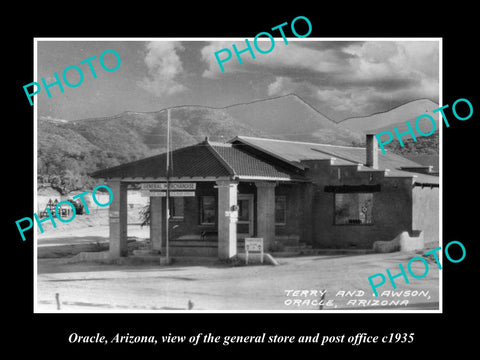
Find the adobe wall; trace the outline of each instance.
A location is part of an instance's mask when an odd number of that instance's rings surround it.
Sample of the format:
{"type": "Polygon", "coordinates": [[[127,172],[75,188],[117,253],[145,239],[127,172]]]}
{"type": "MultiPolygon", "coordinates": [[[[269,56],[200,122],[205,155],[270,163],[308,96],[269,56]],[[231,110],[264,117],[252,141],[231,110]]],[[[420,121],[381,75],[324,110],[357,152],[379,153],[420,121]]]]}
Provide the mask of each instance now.
{"type": "Polygon", "coordinates": [[[412,205],[413,217],[413,224],[412,226],[413,230],[422,230],[424,234],[425,247],[434,246],[440,246],[439,241],[439,188],[437,187],[431,188],[427,186],[423,188],[416,185],[413,189],[413,201],[412,205]]]}
{"type": "Polygon", "coordinates": [[[385,177],[383,171],[358,171],[356,166],[352,165],[344,166],[330,165],[330,161],[311,161],[306,163],[310,166],[309,174],[315,185],[314,197],[312,207],[312,244],[318,248],[348,248],[371,249],[375,241],[390,241],[403,231],[411,232],[412,218],[412,178],[401,178],[385,177]],[[348,185],[380,185],[380,191],[373,192],[373,204],[372,208],[373,224],[335,224],[334,216],[335,212],[335,192],[325,192],[325,185],[335,186],[348,185]]]}

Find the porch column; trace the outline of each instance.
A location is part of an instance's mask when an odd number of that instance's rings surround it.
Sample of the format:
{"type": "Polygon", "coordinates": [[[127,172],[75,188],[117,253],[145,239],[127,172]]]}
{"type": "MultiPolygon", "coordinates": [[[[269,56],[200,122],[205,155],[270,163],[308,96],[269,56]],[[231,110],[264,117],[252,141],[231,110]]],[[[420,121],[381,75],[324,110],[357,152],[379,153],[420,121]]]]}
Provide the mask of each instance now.
{"type": "Polygon", "coordinates": [[[109,253],[111,258],[117,258],[125,256],[128,256],[127,243],[127,184],[120,181],[108,181],[107,184],[112,191],[113,195],[113,199],[109,206],[109,253]]]}
{"type": "Polygon", "coordinates": [[[257,189],[257,237],[263,238],[264,247],[267,252],[274,243],[275,237],[275,183],[263,182],[255,182],[257,189]]]}
{"type": "Polygon", "coordinates": [[[163,222],[162,213],[162,197],[150,197],[150,236],[152,251],[159,254],[162,250],[162,235],[163,237],[162,228],[162,220],[163,222]]]}
{"type": "Polygon", "coordinates": [[[231,212],[234,205],[237,205],[237,190],[238,182],[228,181],[216,181],[216,187],[218,190],[218,255],[220,259],[229,259],[237,255],[237,240],[236,225],[237,218],[234,216],[230,216],[227,212],[231,212]]]}

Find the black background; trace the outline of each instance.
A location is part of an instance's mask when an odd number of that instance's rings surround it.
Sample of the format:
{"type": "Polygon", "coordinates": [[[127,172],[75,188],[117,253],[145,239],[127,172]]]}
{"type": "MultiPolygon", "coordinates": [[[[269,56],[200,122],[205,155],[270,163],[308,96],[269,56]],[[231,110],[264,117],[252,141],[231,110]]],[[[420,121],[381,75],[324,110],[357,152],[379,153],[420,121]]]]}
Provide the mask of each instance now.
{"type": "Polygon", "coordinates": [[[6,162],[3,173],[4,191],[11,189],[21,194],[14,199],[7,195],[3,213],[3,228],[7,230],[4,238],[2,299],[5,314],[3,342],[17,353],[31,350],[37,355],[47,355],[53,358],[84,354],[152,354],[156,356],[179,356],[187,352],[211,354],[218,351],[227,354],[243,352],[253,354],[265,349],[270,354],[281,355],[293,348],[298,356],[321,356],[327,353],[359,355],[363,353],[418,356],[419,352],[432,356],[446,353],[450,348],[465,354],[474,343],[476,324],[473,320],[477,305],[474,260],[477,248],[476,242],[478,187],[476,172],[477,124],[479,111],[478,90],[474,92],[474,82],[479,80],[477,65],[478,50],[474,30],[476,23],[473,6],[457,2],[435,7],[403,2],[374,5],[370,3],[351,5],[344,3],[332,6],[319,3],[314,6],[285,3],[260,9],[258,4],[236,3],[204,3],[193,7],[185,2],[176,7],[158,2],[149,4],[113,3],[101,9],[94,3],[57,6],[51,2],[47,7],[33,6],[9,13],[14,23],[2,23],[5,50],[2,57],[4,79],[3,104],[7,111],[4,117],[3,158],[6,162]],[[14,221],[33,214],[33,108],[29,106],[22,86],[33,81],[33,37],[249,37],[301,15],[308,17],[314,27],[310,37],[443,37],[443,103],[452,105],[457,98],[467,98],[474,106],[474,116],[464,122],[454,119],[450,109],[445,110],[451,125],[443,130],[443,245],[453,240],[461,241],[467,249],[467,258],[457,265],[443,260],[444,314],[157,314],[33,314],[33,238],[30,231],[25,242],[21,241],[14,221]],[[196,346],[184,345],[112,344],[106,345],[69,344],[67,338],[71,332],[112,336],[119,332],[140,335],[192,335],[211,332],[217,335],[254,335],[258,334],[305,335],[323,334],[347,336],[362,332],[380,336],[398,332],[415,333],[415,340],[413,344],[365,345],[354,347],[346,343],[338,345],[284,345],[274,344],[222,346],[218,344],[196,346]]]}

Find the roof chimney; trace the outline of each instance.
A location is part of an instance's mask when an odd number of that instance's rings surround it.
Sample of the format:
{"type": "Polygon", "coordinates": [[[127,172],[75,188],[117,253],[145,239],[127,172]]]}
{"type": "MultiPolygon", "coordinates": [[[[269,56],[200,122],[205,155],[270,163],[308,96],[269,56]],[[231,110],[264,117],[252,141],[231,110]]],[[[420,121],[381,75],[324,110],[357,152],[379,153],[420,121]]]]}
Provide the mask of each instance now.
{"type": "Polygon", "coordinates": [[[374,169],[378,169],[378,143],[375,134],[367,134],[366,137],[366,166],[370,167],[374,169]]]}

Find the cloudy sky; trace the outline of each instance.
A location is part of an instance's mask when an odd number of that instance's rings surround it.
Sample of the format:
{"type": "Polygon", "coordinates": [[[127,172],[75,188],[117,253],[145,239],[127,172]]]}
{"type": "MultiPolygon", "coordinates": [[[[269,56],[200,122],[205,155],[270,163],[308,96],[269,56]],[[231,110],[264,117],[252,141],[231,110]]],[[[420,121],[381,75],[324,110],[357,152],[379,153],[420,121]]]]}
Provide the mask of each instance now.
{"type": "MultiPolygon", "coordinates": [[[[37,43],[37,81],[44,77],[47,84],[54,82],[54,71],[61,79],[64,68],[75,64],[83,70],[84,79],[80,86],[72,88],[65,85],[63,94],[56,85],[50,89],[52,97],[48,98],[44,89],[36,96],[38,116],[69,120],[115,115],[127,110],[143,112],[154,111],[177,105],[201,105],[217,107],[295,93],[324,114],[335,120],[382,111],[415,99],[424,98],[439,102],[439,44],[438,40],[378,41],[327,41],[323,39],[288,39],[287,45],[281,37],[275,39],[273,50],[265,55],[258,52],[252,44],[255,59],[247,52],[240,54],[244,64],[239,63],[232,49],[232,43],[240,50],[246,48],[245,39],[205,39],[201,41],[175,41],[160,39],[156,41],[140,41],[132,38],[127,41],[70,40],[52,41],[39,39],[37,43]],[[115,50],[121,57],[121,65],[115,72],[105,72],[99,64],[100,54],[109,49],[115,50]],[[213,53],[227,47],[233,54],[231,59],[223,64],[225,71],[221,70],[213,53]],[[91,62],[98,76],[94,79],[87,63],[79,62],[96,55],[91,62]]],[[[67,80],[73,84],[79,81],[78,72],[73,68],[67,72],[67,80]]],[[[259,38],[258,47],[264,51],[273,46],[268,38],[259,38]]],[[[116,57],[110,53],[104,57],[106,67],[115,67],[116,57]]],[[[227,57],[227,52],[221,52],[219,58],[227,57]]]]}

